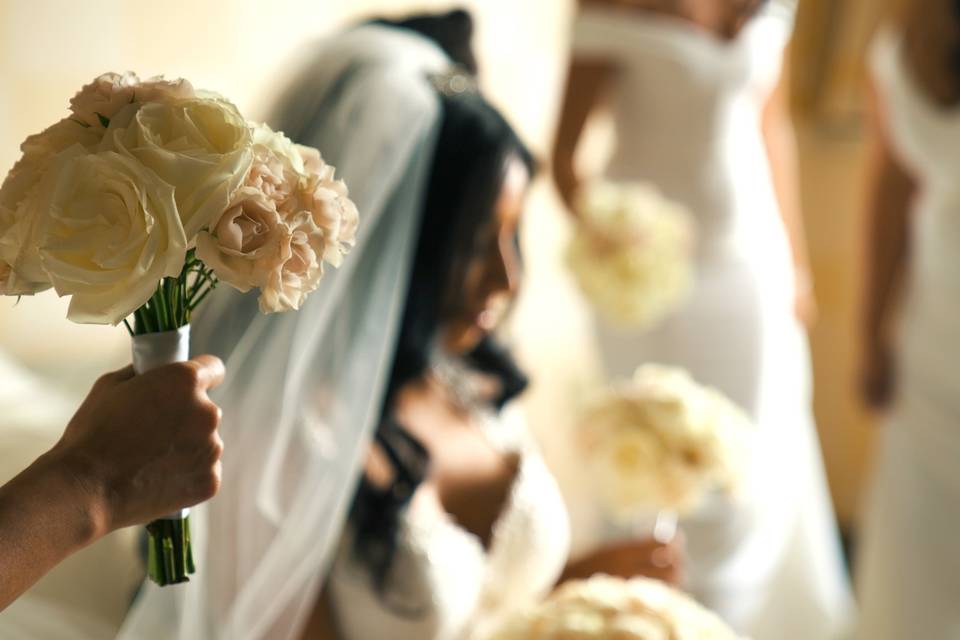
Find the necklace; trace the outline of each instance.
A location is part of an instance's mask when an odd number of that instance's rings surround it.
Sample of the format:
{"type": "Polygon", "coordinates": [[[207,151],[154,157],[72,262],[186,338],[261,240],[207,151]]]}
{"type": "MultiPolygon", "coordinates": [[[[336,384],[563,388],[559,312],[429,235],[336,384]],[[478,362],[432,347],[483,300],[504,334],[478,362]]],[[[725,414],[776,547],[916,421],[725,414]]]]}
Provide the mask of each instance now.
{"type": "Polygon", "coordinates": [[[440,349],[435,349],[431,357],[430,374],[448,396],[450,400],[457,408],[466,413],[475,413],[483,411],[488,404],[491,394],[490,383],[480,374],[470,368],[462,358],[452,356],[440,349]]]}

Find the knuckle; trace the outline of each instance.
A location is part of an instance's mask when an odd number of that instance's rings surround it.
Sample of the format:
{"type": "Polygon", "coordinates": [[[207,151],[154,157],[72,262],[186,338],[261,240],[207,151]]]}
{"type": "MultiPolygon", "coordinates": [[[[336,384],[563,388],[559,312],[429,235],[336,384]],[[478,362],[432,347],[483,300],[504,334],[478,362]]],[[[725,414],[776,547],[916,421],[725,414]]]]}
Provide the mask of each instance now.
{"type": "Polygon", "coordinates": [[[194,364],[189,362],[175,363],[173,371],[177,382],[183,390],[189,393],[196,389],[199,385],[200,379],[200,372],[194,364]]]}
{"type": "Polygon", "coordinates": [[[221,417],[221,410],[217,405],[209,401],[205,401],[200,404],[198,411],[199,417],[204,427],[211,431],[215,431],[219,425],[221,417]]]}
{"type": "Polygon", "coordinates": [[[211,466],[209,472],[204,475],[198,484],[198,492],[200,499],[204,501],[212,498],[218,493],[221,483],[221,468],[219,463],[211,466]]]}
{"type": "Polygon", "coordinates": [[[189,414],[190,423],[194,429],[206,433],[214,432],[220,424],[221,411],[217,405],[205,399],[198,398],[189,408],[189,414]]]}
{"type": "Polygon", "coordinates": [[[222,440],[215,432],[211,438],[209,444],[209,455],[211,462],[216,462],[221,459],[224,449],[224,445],[222,440]]]}
{"type": "Polygon", "coordinates": [[[96,393],[101,392],[112,386],[116,377],[114,373],[107,373],[98,377],[94,383],[91,390],[92,393],[96,393]]]}

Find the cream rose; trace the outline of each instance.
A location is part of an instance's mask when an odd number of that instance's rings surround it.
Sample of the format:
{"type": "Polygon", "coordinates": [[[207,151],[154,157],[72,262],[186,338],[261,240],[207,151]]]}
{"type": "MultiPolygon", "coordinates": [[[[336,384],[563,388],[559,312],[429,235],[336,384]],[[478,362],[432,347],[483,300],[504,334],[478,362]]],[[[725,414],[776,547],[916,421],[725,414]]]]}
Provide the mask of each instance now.
{"type": "Polygon", "coordinates": [[[304,164],[297,146],[282,134],[275,132],[265,124],[253,125],[252,135],[253,139],[253,161],[245,185],[259,190],[266,196],[274,200],[279,205],[293,196],[302,180],[306,177],[304,164]]]}
{"type": "Polygon", "coordinates": [[[324,260],[335,266],[340,266],[343,257],[354,244],[359,215],[343,181],[334,179],[335,168],[324,162],[316,149],[292,143],[284,134],[275,132],[265,125],[256,125],[254,129],[254,162],[246,184],[259,189],[278,202],[278,207],[286,218],[293,218],[305,211],[310,212],[314,222],[323,232],[327,244],[320,253],[324,260]]]}
{"type": "Polygon", "coordinates": [[[310,213],[305,210],[295,215],[285,217],[282,222],[289,230],[289,234],[284,238],[278,260],[259,265],[268,268],[259,300],[260,308],[264,313],[280,312],[299,309],[309,294],[316,289],[323,275],[323,266],[321,257],[326,245],[323,231],[315,224],[310,213]]]}
{"type": "Polygon", "coordinates": [[[76,121],[94,129],[105,129],[115,114],[128,105],[134,102],[134,90],[139,81],[137,75],[129,71],[122,74],[112,73],[102,74],[86,85],[70,100],[70,107],[76,121]]]}
{"type": "Polygon", "coordinates": [[[42,265],[59,296],[72,296],[67,317],[76,322],[117,324],[146,302],[154,292],[161,277],[177,277],[184,264],[187,242],[177,211],[173,188],[133,159],[114,152],[85,154],[68,151],[59,157],[41,186],[42,197],[36,200],[37,238],[42,265]]]}
{"type": "Polygon", "coordinates": [[[103,74],[81,89],[70,101],[71,111],[75,120],[95,130],[105,130],[113,118],[122,110],[132,104],[140,104],[152,101],[188,99],[194,97],[195,93],[191,84],[183,79],[168,81],[160,76],[141,81],[137,75],[129,71],[122,74],[112,73],[103,74]]]}
{"type": "Polygon", "coordinates": [[[220,219],[208,230],[201,231],[197,238],[197,255],[208,267],[212,268],[218,279],[244,292],[252,288],[265,286],[269,275],[282,270],[283,264],[291,258],[290,240],[291,232],[281,221],[275,202],[261,191],[252,187],[243,187],[220,219]]]}
{"type": "Polygon", "coordinates": [[[214,94],[199,91],[196,98],[163,102],[150,102],[138,108],[129,107],[117,114],[101,144],[101,149],[116,151],[136,159],[167,183],[176,187],[175,198],[186,236],[192,242],[200,230],[220,219],[247,176],[252,160],[252,134],[246,122],[234,105],[214,94]]]}
{"type": "Polygon", "coordinates": [[[339,266],[354,244],[359,220],[358,212],[355,205],[349,198],[348,190],[343,180],[333,180],[334,168],[324,164],[319,172],[309,175],[300,188],[300,205],[310,211],[314,222],[324,233],[326,241],[322,256],[324,260],[334,266],[339,266]]]}
{"type": "Polygon", "coordinates": [[[7,175],[0,187],[0,267],[5,275],[0,280],[0,295],[30,295],[49,288],[50,284],[41,267],[36,242],[32,236],[34,221],[29,212],[34,209],[26,204],[28,199],[37,197],[38,186],[57,155],[66,149],[77,145],[85,151],[95,148],[101,137],[89,129],[69,119],[64,119],[39,133],[29,136],[21,145],[22,156],[7,175]]]}

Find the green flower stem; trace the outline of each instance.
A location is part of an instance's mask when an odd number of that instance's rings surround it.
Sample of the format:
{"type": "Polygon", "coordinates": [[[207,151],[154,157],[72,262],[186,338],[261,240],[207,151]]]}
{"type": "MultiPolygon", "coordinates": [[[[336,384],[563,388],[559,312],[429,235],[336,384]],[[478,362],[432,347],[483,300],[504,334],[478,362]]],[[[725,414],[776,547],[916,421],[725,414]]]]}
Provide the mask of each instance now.
{"type": "Polygon", "coordinates": [[[194,300],[190,302],[189,309],[191,312],[215,289],[216,285],[216,281],[211,281],[208,287],[194,300]]]}
{"type": "Polygon", "coordinates": [[[153,297],[154,306],[157,312],[158,321],[161,331],[168,331],[173,329],[170,314],[170,306],[165,293],[167,277],[161,280],[153,297]]]}
{"type": "Polygon", "coordinates": [[[218,281],[212,270],[208,268],[190,251],[180,273],[176,278],[162,278],[150,299],[142,306],[134,312],[134,322],[132,326],[128,320],[123,320],[128,330],[133,336],[175,330],[189,324],[192,313],[217,285],[218,281]]]}

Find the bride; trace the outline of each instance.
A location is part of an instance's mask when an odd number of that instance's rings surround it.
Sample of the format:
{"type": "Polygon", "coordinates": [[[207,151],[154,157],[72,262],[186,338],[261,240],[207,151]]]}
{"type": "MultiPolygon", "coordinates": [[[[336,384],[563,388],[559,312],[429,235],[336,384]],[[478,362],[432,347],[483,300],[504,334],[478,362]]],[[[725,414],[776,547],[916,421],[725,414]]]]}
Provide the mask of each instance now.
{"type": "MultiPolygon", "coordinates": [[[[526,380],[507,352],[491,337],[522,279],[518,232],[526,192],[534,171],[533,159],[508,124],[472,87],[474,80],[461,69],[431,78],[439,96],[441,119],[406,305],[381,420],[333,569],[303,638],[447,640],[485,637],[509,614],[540,599],[561,579],[601,570],[657,571],[648,565],[652,547],[643,543],[605,549],[567,565],[568,543],[567,514],[558,490],[511,401],[526,387],[526,380]]],[[[400,24],[435,34],[467,18],[456,12],[423,26],[422,18],[400,24]]]]}
{"type": "MultiPolygon", "coordinates": [[[[574,31],[574,54],[555,156],[555,174],[560,191],[569,204],[580,181],[573,160],[584,122],[601,102],[610,106],[618,135],[605,178],[616,181],[648,181],[691,211],[698,223],[697,281],[687,306],[646,335],[621,329],[597,319],[596,333],[607,374],[626,378],[643,361],[685,367],[697,380],[720,389],[751,414],[759,429],[753,479],[743,505],[713,504],[681,523],[688,542],[688,588],[741,632],[761,640],[813,640],[833,637],[844,628],[851,601],[840,559],[838,538],[810,408],[810,374],[806,339],[799,320],[809,317],[812,308],[799,213],[793,190],[785,95],[777,87],[783,53],[790,36],[795,3],[788,0],[692,0],[681,2],[641,0],[584,0],[574,31]]],[[[587,510],[573,522],[587,530],[599,519],[587,510]]]]}

